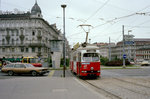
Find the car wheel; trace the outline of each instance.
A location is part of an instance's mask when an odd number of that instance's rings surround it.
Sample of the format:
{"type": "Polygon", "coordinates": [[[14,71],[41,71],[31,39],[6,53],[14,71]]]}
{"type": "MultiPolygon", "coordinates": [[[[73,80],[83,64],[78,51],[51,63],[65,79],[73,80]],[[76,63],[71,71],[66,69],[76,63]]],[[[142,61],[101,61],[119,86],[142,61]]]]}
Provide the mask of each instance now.
{"type": "Polygon", "coordinates": [[[15,75],[14,74],[14,72],[12,71],[8,71],[8,75],[11,76],[15,75]]]}
{"type": "Polygon", "coordinates": [[[36,76],[37,74],[37,72],[35,71],[33,71],[31,72],[32,76],[36,76]]]}

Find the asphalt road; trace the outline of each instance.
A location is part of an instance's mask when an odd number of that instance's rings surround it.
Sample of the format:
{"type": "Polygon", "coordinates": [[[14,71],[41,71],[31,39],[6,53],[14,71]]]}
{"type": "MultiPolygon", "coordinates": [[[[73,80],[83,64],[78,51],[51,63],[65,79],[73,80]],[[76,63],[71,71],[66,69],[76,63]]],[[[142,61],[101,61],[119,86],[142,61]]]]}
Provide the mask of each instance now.
{"type": "Polygon", "coordinates": [[[92,90],[87,86],[83,84],[74,77],[68,73],[66,71],[66,76],[65,78],[61,77],[62,73],[62,71],[54,71],[56,72],[51,71],[48,75],[43,76],[39,76],[35,77],[25,75],[21,76],[14,76],[8,77],[7,74],[2,74],[0,75],[6,77],[6,79],[0,79],[0,99],[93,99],[104,99],[104,97],[100,95],[96,92],[92,90]]]}
{"type": "MultiPolygon", "coordinates": [[[[71,71],[67,71],[65,76],[67,77],[63,78],[63,71],[59,70],[52,70],[47,74],[43,76],[32,77],[31,75],[21,75],[9,76],[6,74],[0,72],[0,99],[51,99],[109,99],[111,98],[107,96],[107,94],[99,92],[87,84],[86,84],[75,77],[69,72],[71,71]]],[[[148,94],[149,90],[138,93],[141,89],[141,87],[150,85],[150,83],[144,83],[140,81],[143,79],[138,79],[140,78],[144,78],[143,80],[147,80],[147,78],[150,79],[150,67],[145,67],[147,68],[139,69],[118,69],[106,70],[102,70],[101,78],[99,79],[86,80],[93,84],[97,86],[101,87],[107,91],[107,90],[113,93],[113,94],[117,93],[121,94],[115,94],[119,96],[124,95],[120,98],[123,99],[127,99],[125,98],[132,99],[129,97],[134,97],[136,94],[140,95],[140,93],[144,94],[148,94]],[[129,93],[131,95],[125,94],[132,90],[134,90],[134,94],[129,93]],[[139,84],[136,84],[132,85],[133,82],[136,83],[137,80],[139,84]],[[135,85],[139,87],[139,89],[135,87],[132,88],[131,86],[135,86],[135,85]],[[121,90],[125,91],[124,92],[124,93],[119,92],[121,90]],[[119,80],[115,79],[117,78],[121,79],[119,80]],[[132,83],[129,83],[129,81],[132,81],[132,83]],[[132,77],[137,77],[133,79],[132,77]],[[125,89],[127,90],[123,89],[123,88],[127,88],[125,89]],[[126,89],[130,89],[131,90],[128,90],[126,89]],[[142,86],[138,86],[140,85],[142,85],[142,86]]],[[[145,99],[149,99],[147,98],[142,98],[145,99]]],[[[117,98],[112,98],[115,99],[117,98]]]]}

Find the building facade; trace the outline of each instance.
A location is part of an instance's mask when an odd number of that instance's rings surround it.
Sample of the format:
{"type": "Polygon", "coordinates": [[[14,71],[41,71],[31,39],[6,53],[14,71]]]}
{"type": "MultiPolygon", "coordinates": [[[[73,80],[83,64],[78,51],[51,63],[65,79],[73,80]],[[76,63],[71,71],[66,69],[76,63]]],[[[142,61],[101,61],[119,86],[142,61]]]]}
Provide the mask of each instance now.
{"type": "MultiPolygon", "coordinates": [[[[132,62],[140,62],[144,60],[150,60],[150,39],[138,38],[133,38],[133,40],[132,40],[133,42],[129,42],[125,43],[124,48],[126,56],[126,57],[130,62],[134,61],[132,62]],[[126,44],[129,43],[131,44],[126,44]]],[[[98,48],[99,46],[100,51],[100,55],[104,57],[111,58],[112,60],[115,59],[122,59],[123,57],[123,41],[118,42],[117,44],[111,43],[112,44],[106,43],[97,43],[98,48]]]]}
{"type": "MultiPolygon", "coordinates": [[[[149,53],[147,53],[148,48],[150,47],[150,39],[136,38],[133,39],[134,43],[132,44],[125,44],[124,49],[125,49],[125,53],[127,57],[128,60],[131,61],[138,62],[142,60],[149,59],[150,61],[149,53]],[[147,50],[145,50],[146,48],[147,50]],[[143,54],[141,54],[142,52],[143,54]],[[140,56],[142,55],[142,57],[140,56]]],[[[112,55],[111,53],[112,58],[117,58],[122,59],[123,57],[123,42],[121,41],[122,42],[118,42],[115,47],[112,47],[112,53],[111,51],[112,55]]]]}
{"type": "Polygon", "coordinates": [[[1,14],[0,17],[0,58],[4,58],[2,57],[9,58],[21,58],[26,56],[30,56],[43,58],[47,58],[53,55],[54,58],[55,57],[60,56],[59,59],[62,57],[62,42],[63,38],[60,30],[57,29],[56,24],[52,24],[50,25],[47,21],[42,18],[42,12],[40,8],[37,3],[36,1],[33,7],[32,6],[31,12],[23,13],[18,13],[20,12],[14,13],[1,14]],[[55,41],[60,41],[59,43],[53,42],[55,41]],[[55,55],[53,54],[57,53],[57,55],[55,55]],[[53,47],[53,51],[52,49],[53,47]]]}

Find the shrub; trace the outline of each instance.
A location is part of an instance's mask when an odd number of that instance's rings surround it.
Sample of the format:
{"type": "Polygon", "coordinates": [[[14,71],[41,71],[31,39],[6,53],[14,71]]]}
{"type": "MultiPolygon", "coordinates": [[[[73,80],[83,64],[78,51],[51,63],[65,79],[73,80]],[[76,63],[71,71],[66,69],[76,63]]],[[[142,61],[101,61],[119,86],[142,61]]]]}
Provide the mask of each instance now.
{"type": "MultiPolygon", "coordinates": [[[[62,68],[64,65],[64,59],[62,57],[60,65],[62,68]]],[[[71,60],[67,59],[66,60],[66,66],[69,67],[69,61],[71,60]]]]}
{"type": "MultiPolygon", "coordinates": [[[[107,66],[122,66],[123,64],[123,60],[112,60],[114,61],[110,61],[105,64],[107,66]]],[[[127,59],[125,63],[126,65],[130,65],[130,63],[127,59]]]]}
{"type": "Polygon", "coordinates": [[[101,64],[104,65],[109,61],[108,58],[104,57],[101,56],[100,59],[101,64]]]}

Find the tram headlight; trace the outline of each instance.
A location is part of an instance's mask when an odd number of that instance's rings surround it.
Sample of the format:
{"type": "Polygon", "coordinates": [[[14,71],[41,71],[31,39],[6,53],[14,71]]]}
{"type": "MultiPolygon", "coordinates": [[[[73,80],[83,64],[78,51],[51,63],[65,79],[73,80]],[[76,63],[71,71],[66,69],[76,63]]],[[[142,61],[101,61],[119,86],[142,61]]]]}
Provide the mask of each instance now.
{"type": "Polygon", "coordinates": [[[100,73],[100,71],[96,71],[99,73],[100,73]]]}

